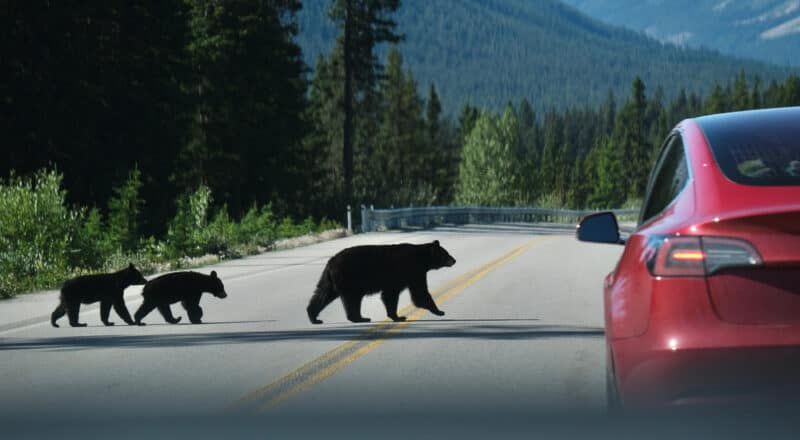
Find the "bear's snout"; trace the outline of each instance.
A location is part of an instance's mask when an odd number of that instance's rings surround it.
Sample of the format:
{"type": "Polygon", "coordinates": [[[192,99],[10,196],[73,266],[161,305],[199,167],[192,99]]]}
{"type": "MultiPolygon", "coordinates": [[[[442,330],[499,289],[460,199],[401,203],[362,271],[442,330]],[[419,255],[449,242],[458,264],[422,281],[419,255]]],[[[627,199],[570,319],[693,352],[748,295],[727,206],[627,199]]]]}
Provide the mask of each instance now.
{"type": "Polygon", "coordinates": [[[451,266],[455,265],[456,261],[455,259],[451,257],[447,265],[447,267],[453,267],[451,266]]]}
{"type": "Polygon", "coordinates": [[[223,291],[221,292],[216,296],[221,299],[222,299],[227,297],[227,293],[223,291]]]}

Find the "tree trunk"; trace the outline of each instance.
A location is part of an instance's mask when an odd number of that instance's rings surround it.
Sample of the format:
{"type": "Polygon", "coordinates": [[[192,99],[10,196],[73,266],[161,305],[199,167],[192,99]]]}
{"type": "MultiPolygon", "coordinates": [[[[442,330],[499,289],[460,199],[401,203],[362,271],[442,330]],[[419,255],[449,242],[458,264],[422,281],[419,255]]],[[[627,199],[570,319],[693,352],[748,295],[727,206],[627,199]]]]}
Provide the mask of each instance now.
{"type": "Polygon", "coordinates": [[[344,68],[345,72],[344,97],[343,157],[344,183],[344,191],[345,203],[352,205],[353,201],[353,98],[352,83],[353,79],[352,38],[353,17],[352,10],[352,0],[347,0],[346,5],[344,29],[344,68]]]}

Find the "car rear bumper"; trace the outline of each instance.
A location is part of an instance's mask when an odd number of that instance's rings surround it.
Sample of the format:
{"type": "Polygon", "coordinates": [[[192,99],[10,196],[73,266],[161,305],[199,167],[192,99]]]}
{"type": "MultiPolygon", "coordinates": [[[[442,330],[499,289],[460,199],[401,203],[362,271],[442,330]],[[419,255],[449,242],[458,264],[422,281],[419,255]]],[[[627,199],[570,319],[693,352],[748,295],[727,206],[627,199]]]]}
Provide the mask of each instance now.
{"type": "Polygon", "coordinates": [[[626,355],[626,345],[637,342],[632,340],[618,345],[615,363],[617,374],[617,384],[622,401],[626,407],[676,406],[698,404],[744,403],[766,399],[793,399],[800,395],[800,347],[705,348],[701,349],[659,350],[640,352],[635,356],[626,355]]]}
{"type": "Polygon", "coordinates": [[[715,311],[705,289],[675,289],[665,282],[653,290],[650,318],[645,332],[638,336],[608,340],[613,360],[614,378],[624,407],[655,407],[716,403],[758,402],[764,400],[800,402],[800,325],[737,325],[722,321],[715,311]]]}

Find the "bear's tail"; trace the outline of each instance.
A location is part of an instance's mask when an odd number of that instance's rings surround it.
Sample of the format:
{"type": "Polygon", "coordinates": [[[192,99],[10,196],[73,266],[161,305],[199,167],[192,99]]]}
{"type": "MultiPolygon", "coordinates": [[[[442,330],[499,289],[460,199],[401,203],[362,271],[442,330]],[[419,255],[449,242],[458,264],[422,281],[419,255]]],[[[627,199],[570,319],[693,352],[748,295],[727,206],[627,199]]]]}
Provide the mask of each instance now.
{"type": "Polygon", "coordinates": [[[318,318],[319,313],[331,302],[338,297],[331,273],[330,263],[325,268],[318,282],[314,293],[311,298],[307,307],[307,311],[309,319],[313,324],[319,324],[323,323],[318,318]]]}

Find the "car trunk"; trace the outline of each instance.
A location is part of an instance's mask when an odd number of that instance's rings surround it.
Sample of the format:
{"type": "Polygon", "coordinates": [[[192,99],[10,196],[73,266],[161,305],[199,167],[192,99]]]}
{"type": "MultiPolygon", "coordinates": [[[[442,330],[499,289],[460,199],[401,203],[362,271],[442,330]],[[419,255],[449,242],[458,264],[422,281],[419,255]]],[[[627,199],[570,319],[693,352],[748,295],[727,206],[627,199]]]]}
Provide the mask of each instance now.
{"type": "Polygon", "coordinates": [[[721,269],[707,278],[707,284],[712,302],[717,313],[722,320],[736,324],[763,325],[800,324],[800,211],[792,211],[757,215],[716,222],[709,229],[718,229],[720,235],[745,239],[760,253],[764,264],[757,266],[721,269]]]}

